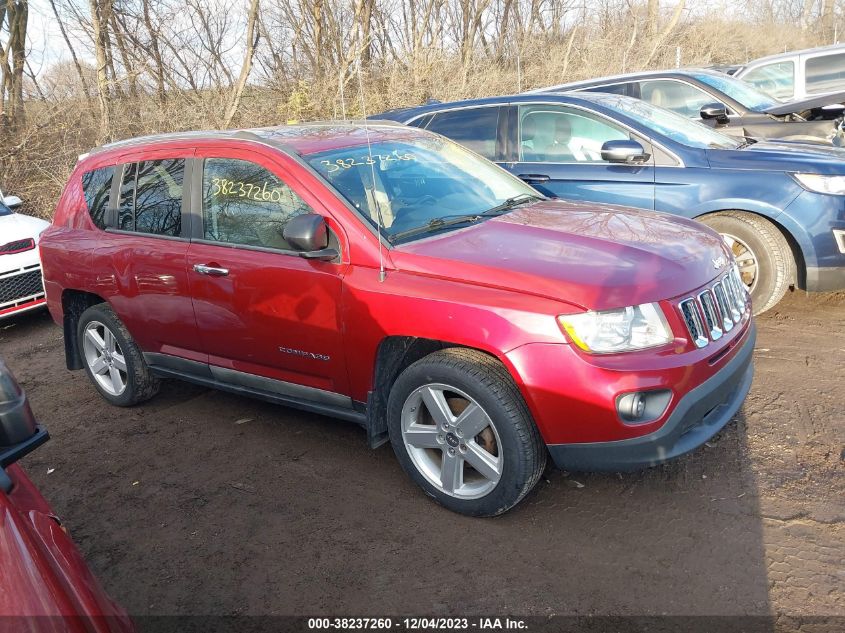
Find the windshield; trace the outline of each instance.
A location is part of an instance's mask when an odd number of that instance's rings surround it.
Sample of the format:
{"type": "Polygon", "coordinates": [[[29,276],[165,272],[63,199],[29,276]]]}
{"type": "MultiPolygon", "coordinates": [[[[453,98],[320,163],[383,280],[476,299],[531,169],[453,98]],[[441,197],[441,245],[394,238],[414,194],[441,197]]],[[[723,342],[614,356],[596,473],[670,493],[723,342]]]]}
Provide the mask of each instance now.
{"type": "Polygon", "coordinates": [[[757,111],[762,111],[780,104],[777,100],[748,83],[728,75],[704,73],[692,73],[694,78],[720,91],[750,110],[757,111]]]}
{"type": "Polygon", "coordinates": [[[735,149],[739,147],[741,142],[734,138],[723,134],[707,126],[676,113],[640,100],[622,96],[605,95],[595,100],[602,105],[633,118],[653,131],[679,143],[690,147],[706,149],[735,149]]]}
{"type": "Polygon", "coordinates": [[[492,163],[448,140],[433,136],[419,139],[373,143],[369,154],[367,146],[338,149],[307,156],[308,162],[374,226],[380,224],[382,233],[388,237],[455,216],[481,214],[517,196],[541,197],[536,191],[492,163]]]}

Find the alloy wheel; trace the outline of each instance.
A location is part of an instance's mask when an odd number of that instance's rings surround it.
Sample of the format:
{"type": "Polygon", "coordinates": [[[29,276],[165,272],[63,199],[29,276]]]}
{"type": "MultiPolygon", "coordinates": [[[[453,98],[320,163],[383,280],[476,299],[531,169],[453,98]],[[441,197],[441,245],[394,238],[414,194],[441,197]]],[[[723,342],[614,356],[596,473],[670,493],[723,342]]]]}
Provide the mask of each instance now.
{"type": "Polygon", "coordinates": [[[112,331],[105,325],[98,321],[92,321],[85,326],[83,337],[83,351],[86,362],[97,384],[105,391],[114,396],[119,396],[126,390],[128,373],[124,354],[112,331]]]}
{"type": "Polygon", "coordinates": [[[751,248],[745,242],[734,236],[726,233],[722,233],[722,237],[736,259],[742,281],[751,293],[756,286],[758,278],[758,258],[751,248]]]}
{"type": "Polygon", "coordinates": [[[497,485],[502,475],[503,457],[499,435],[491,418],[475,400],[459,389],[442,383],[422,385],[410,394],[403,405],[401,424],[403,442],[414,465],[430,484],[445,494],[462,499],[475,499],[489,494],[497,485]]]}

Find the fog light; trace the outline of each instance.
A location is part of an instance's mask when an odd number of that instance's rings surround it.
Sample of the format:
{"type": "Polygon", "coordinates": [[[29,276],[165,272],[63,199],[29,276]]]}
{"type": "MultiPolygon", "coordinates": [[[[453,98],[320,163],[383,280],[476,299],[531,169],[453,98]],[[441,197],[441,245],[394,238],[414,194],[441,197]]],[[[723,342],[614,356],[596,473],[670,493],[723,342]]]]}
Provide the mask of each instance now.
{"type": "Polygon", "coordinates": [[[622,421],[631,424],[643,424],[659,419],[665,412],[671,399],[671,390],[659,390],[656,391],[632,392],[619,395],[616,400],[616,406],[618,414],[622,421]]]}
{"type": "Polygon", "coordinates": [[[622,418],[631,421],[636,421],[640,419],[645,412],[645,408],[646,404],[644,395],[639,392],[626,394],[619,399],[617,403],[617,408],[619,413],[622,418]]]}

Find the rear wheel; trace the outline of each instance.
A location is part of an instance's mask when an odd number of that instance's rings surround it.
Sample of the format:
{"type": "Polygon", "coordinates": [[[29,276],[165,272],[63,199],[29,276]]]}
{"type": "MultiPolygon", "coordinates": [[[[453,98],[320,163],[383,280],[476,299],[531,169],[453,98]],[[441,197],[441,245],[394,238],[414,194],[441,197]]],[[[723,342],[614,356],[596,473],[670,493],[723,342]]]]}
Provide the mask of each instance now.
{"type": "Polygon", "coordinates": [[[701,221],[720,233],[736,258],[741,277],[751,295],[754,314],[761,314],[776,305],[795,281],[796,273],[795,261],[790,246],[781,231],[769,221],[753,214],[737,211],[725,211],[702,217],[701,221]]]}
{"type": "Polygon", "coordinates": [[[83,363],[88,375],[98,392],[110,403],[119,406],[130,406],[151,398],[159,391],[159,380],[150,370],[143,358],[142,353],[123,324],[107,304],[98,304],[87,309],[81,316],[77,327],[78,347],[81,351],[83,363]]]}
{"type": "Polygon", "coordinates": [[[391,391],[388,408],[390,439],[396,455],[407,474],[434,499],[451,510],[473,516],[493,516],[504,512],[518,503],[534,486],[545,468],[546,450],[523,399],[507,371],[496,359],[475,350],[452,348],[434,353],[414,363],[399,376],[391,391]]]}

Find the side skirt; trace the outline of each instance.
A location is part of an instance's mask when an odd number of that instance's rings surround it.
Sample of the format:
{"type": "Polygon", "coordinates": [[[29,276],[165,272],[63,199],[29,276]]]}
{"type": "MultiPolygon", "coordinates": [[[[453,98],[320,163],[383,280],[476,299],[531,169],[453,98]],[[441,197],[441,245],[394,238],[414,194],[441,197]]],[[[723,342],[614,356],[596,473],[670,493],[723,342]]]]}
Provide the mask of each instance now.
{"type": "Polygon", "coordinates": [[[155,374],[163,377],[179,379],[206,387],[220,390],[310,412],[351,421],[366,428],[367,422],[365,406],[339,394],[226,369],[213,367],[203,363],[155,353],[144,353],[145,360],[155,374]]]}

